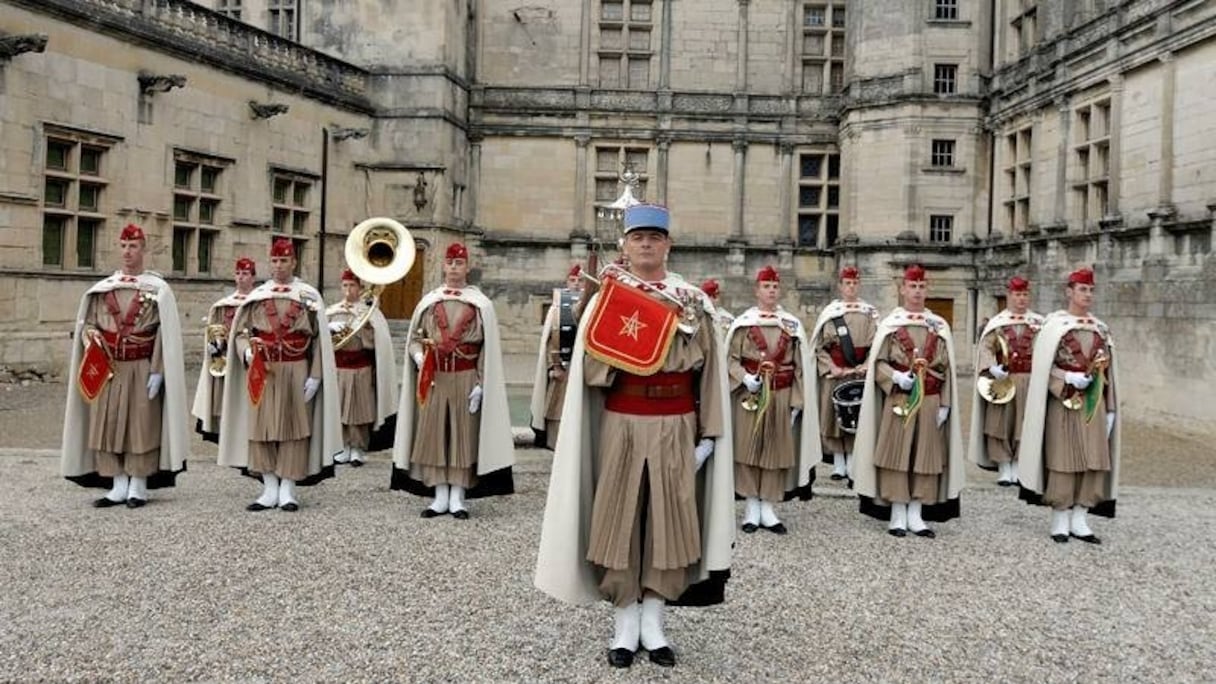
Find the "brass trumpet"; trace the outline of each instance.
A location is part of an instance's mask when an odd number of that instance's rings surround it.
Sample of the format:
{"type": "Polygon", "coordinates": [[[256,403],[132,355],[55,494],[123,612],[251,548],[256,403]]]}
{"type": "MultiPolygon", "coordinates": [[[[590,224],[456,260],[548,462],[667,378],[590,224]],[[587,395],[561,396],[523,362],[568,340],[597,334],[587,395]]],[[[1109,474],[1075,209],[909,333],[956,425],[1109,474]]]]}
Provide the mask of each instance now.
{"type": "Polygon", "coordinates": [[[892,407],[893,413],[905,419],[905,423],[919,410],[924,394],[924,378],[928,364],[926,358],[916,358],[912,365],[912,371],[916,378],[913,390],[904,396],[904,402],[892,407]]]}
{"type": "MultiPolygon", "coordinates": [[[[1012,377],[1008,375],[1001,379],[994,378],[987,368],[979,373],[976,383],[977,392],[988,402],[997,405],[1006,404],[1014,398],[1016,393],[1016,386],[1012,377]]],[[[996,357],[998,364],[1008,368],[1012,355],[1007,341],[998,330],[994,336],[998,347],[996,357]]]]}
{"type": "Polygon", "coordinates": [[[1084,407],[1086,397],[1092,393],[1102,391],[1104,384],[1101,380],[1101,375],[1109,365],[1110,359],[1104,350],[1099,350],[1090,364],[1087,373],[1092,379],[1091,384],[1084,390],[1078,390],[1070,385],[1066,385],[1060,400],[1067,410],[1079,410],[1084,407]]]}
{"type": "Polygon", "coordinates": [[[208,364],[208,372],[212,377],[221,378],[225,377],[226,371],[226,346],[228,335],[228,328],[222,324],[208,324],[205,328],[205,340],[208,344],[209,359],[208,364]],[[219,353],[211,354],[210,349],[211,344],[220,349],[219,353]]]}
{"type": "Polygon", "coordinates": [[[741,400],[740,405],[745,411],[752,412],[758,411],[762,406],[761,402],[762,396],[767,386],[770,384],[772,375],[775,369],[775,364],[769,360],[759,363],[758,372],[761,378],[762,386],[757,392],[750,392],[741,400]]]}

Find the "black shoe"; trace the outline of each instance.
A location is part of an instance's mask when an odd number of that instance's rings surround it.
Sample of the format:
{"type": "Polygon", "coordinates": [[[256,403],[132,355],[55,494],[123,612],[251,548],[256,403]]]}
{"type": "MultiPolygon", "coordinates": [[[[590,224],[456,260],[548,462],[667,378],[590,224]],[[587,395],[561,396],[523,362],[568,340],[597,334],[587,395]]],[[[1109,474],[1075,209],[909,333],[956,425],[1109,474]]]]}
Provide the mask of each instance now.
{"type": "Polygon", "coordinates": [[[772,526],[766,526],[762,528],[766,530],[779,535],[785,535],[788,531],[786,527],[783,523],[779,522],[772,526]]]}
{"type": "Polygon", "coordinates": [[[132,497],[127,499],[126,504],[127,507],[133,509],[142,507],[146,505],[147,501],[146,499],[136,498],[132,497]]]}
{"type": "Polygon", "coordinates": [[[114,501],[104,497],[92,501],[92,506],[96,508],[106,508],[124,505],[126,501],[114,501]]]}
{"type": "Polygon", "coordinates": [[[1050,536],[1052,540],[1057,543],[1067,543],[1069,540],[1069,535],[1063,534],[1054,534],[1050,536]]]}
{"type": "Polygon", "coordinates": [[[277,507],[276,505],[266,506],[256,501],[246,506],[246,510],[253,512],[258,512],[272,509],[277,507]]]}
{"type": "Polygon", "coordinates": [[[424,519],[428,519],[440,516],[445,514],[428,507],[424,509],[421,513],[420,517],[424,519]]]}
{"type": "Polygon", "coordinates": [[[283,511],[288,512],[294,512],[298,511],[299,507],[298,503],[292,502],[288,503],[284,504],[279,508],[283,511]]]}
{"type": "Polygon", "coordinates": [[[655,664],[664,667],[673,667],[676,663],[676,657],[674,652],[668,645],[657,649],[649,651],[649,660],[655,664]]]}
{"type": "Polygon", "coordinates": [[[892,528],[887,530],[889,535],[896,537],[905,537],[907,533],[906,529],[900,528],[892,528]]]}
{"type": "Polygon", "coordinates": [[[1097,545],[1102,543],[1100,539],[1093,534],[1085,535],[1084,536],[1070,533],[1070,536],[1084,542],[1097,545]]]}
{"type": "Polygon", "coordinates": [[[350,466],[355,468],[362,467],[365,463],[361,460],[351,460],[349,464],[350,466]]]}
{"type": "Polygon", "coordinates": [[[748,522],[750,523],[744,523],[741,528],[744,533],[750,534],[754,533],[759,529],[758,525],[748,522]]]}
{"type": "Polygon", "coordinates": [[[1008,481],[1004,481],[1002,480],[997,482],[998,486],[1003,487],[1008,487],[1013,485],[1015,483],[1008,481]]]}
{"type": "Polygon", "coordinates": [[[465,509],[461,509],[451,513],[454,519],[461,520],[466,520],[470,517],[469,512],[465,509]]]}
{"type": "Polygon", "coordinates": [[[914,532],[915,536],[932,539],[936,537],[935,533],[932,529],[926,528],[919,531],[914,532]]]}
{"type": "Polygon", "coordinates": [[[834,481],[838,481],[846,479],[846,476],[838,473],[832,473],[830,476],[830,480],[834,481]]]}
{"type": "Polygon", "coordinates": [[[615,668],[628,668],[633,664],[635,653],[625,648],[613,648],[608,651],[607,658],[609,664],[615,668]]]}

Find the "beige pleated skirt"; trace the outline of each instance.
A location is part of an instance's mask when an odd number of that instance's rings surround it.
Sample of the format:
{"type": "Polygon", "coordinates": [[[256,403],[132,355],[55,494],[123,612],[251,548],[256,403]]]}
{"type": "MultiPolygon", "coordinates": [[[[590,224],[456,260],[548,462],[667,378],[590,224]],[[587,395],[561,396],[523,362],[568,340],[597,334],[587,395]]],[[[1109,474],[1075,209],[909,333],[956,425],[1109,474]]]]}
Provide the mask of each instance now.
{"type": "Polygon", "coordinates": [[[476,484],[475,474],[478,455],[478,435],[481,413],[469,414],[469,394],[477,383],[477,370],[449,373],[438,373],[426,403],[418,408],[411,457],[412,471],[418,473],[422,482],[429,487],[444,483],[467,487],[476,484]]]}
{"type": "Polygon", "coordinates": [[[266,364],[268,371],[265,387],[261,402],[255,407],[251,405],[248,435],[250,441],[272,442],[289,441],[310,438],[312,428],[311,412],[312,402],[304,402],[304,386],[309,374],[309,363],[305,360],[282,362],[270,362],[266,364]]]}
{"type": "Polygon", "coordinates": [[[605,411],[601,421],[599,440],[599,472],[595,490],[587,560],[602,567],[619,570],[629,568],[631,544],[639,507],[645,507],[645,533],[652,540],[651,567],[660,570],[673,570],[688,567],[699,560],[702,550],[696,500],[694,442],[696,414],[641,416],[605,411]],[[642,487],[643,476],[648,478],[648,487],[642,487]],[[647,491],[647,500],[640,500],[643,490],[647,491]]]}
{"type": "Polygon", "coordinates": [[[1044,427],[1044,454],[1046,469],[1059,472],[1108,471],[1112,468],[1108,440],[1106,434],[1106,406],[1104,397],[1100,398],[1091,422],[1086,423],[1083,410],[1068,410],[1055,396],[1049,396],[1044,427]]]}
{"type": "Polygon", "coordinates": [[[884,399],[874,458],[875,467],[903,472],[931,475],[941,474],[944,470],[947,456],[947,423],[940,428],[936,424],[938,410],[941,404],[940,395],[925,395],[916,415],[905,425],[904,418],[894,414],[893,407],[903,404],[907,395],[900,392],[893,392],[884,399]]]}
{"type": "Polygon", "coordinates": [[[361,425],[376,422],[376,403],[375,370],[374,365],[355,369],[338,369],[337,374],[340,393],[340,420],[343,425],[361,425]]]}
{"type": "Polygon", "coordinates": [[[151,371],[151,362],[148,358],[130,361],[112,361],[113,376],[90,407],[89,416],[88,449],[115,454],[146,454],[156,451],[158,461],[161,444],[162,418],[164,387],[153,400],[148,398],[147,382],[151,371]]]}

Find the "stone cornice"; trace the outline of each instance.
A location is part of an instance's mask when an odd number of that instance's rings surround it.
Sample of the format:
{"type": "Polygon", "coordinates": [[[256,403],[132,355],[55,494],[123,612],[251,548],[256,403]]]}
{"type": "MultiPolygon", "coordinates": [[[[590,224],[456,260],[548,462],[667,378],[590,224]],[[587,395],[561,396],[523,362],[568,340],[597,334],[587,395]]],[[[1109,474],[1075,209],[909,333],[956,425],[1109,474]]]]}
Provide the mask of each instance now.
{"type": "Polygon", "coordinates": [[[471,91],[470,108],[483,114],[492,113],[518,114],[587,113],[617,114],[622,113],[660,114],[692,119],[733,119],[742,116],[755,121],[778,121],[790,117],[830,120],[835,118],[840,106],[840,98],[835,96],[777,95],[748,94],[741,98],[730,92],[673,92],[585,89],[574,86],[562,87],[512,87],[480,85],[471,91]],[[739,111],[737,102],[745,102],[745,110],[739,111]]]}
{"type": "Polygon", "coordinates": [[[142,44],[190,62],[199,62],[340,107],[367,114],[374,112],[369,99],[368,71],[228,17],[186,0],[8,0],[32,11],[62,18],[74,24],[91,26],[97,31],[142,44]]]}

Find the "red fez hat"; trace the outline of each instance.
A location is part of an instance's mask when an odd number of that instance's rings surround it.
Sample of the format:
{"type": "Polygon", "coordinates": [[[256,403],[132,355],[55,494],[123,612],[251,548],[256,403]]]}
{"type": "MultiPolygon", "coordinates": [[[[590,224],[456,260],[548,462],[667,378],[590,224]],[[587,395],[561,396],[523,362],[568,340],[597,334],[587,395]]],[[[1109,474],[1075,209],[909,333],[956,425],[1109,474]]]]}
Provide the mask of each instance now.
{"type": "Polygon", "coordinates": [[[242,257],[236,260],[235,269],[237,271],[247,271],[256,276],[256,266],[254,261],[247,257],[242,257]]]}
{"type": "Polygon", "coordinates": [[[860,276],[859,270],[853,266],[847,266],[840,270],[839,279],[842,280],[849,279],[858,280],[860,276]]]}
{"type": "Polygon", "coordinates": [[[293,242],[287,238],[276,238],[272,243],[270,254],[271,257],[295,257],[295,251],[293,242]]]}
{"type": "Polygon", "coordinates": [[[145,240],[146,238],[144,233],[140,227],[134,224],[128,224],[122,229],[120,236],[120,240],[128,241],[135,240],[145,240]]]}
{"type": "Polygon", "coordinates": [[[445,259],[451,260],[452,259],[468,259],[468,249],[462,244],[457,242],[450,245],[448,247],[445,254],[445,259]]]}
{"type": "Polygon", "coordinates": [[[773,282],[780,282],[780,277],[776,269],[772,265],[767,265],[759,270],[756,277],[756,282],[764,282],[768,281],[773,282]]]}
{"type": "Polygon", "coordinates": [[[719,283],[710,277],[701,283],[700,288],[703,292],[711,297],[715,297],[719,295],[720,289],[719,283]]]}
{"type": "Polygon", "coordinates": [[[1095,283],[1093,270],[1087,267],[1083,267],[1071,273],[1068,277],[1068,285],[1079,284],[1084,284],[1093,286],[1095,283]]]}
{"type": "Polygon", "coordinates": [[[1014,276],[1009,280],[1008,289],[1011,292],[1017,292],[1028,291],[1030,287],[1029,281],[1020,276],[1014,276]]]}
{"type": "Polygon", "coordinates": [[[581,265],[576,263],[571,268],[568,273],[568,277],[576,277],[580,276],[582,269],[581,265]]]}
{"type": "Polygon", "coordinates": [[[907,266],[904,273],[904,281],[908,282],[925,281],[925,277],[926,273],[924,268],[918,264],[912,264],[907,266]]]}
{"type": "Polygon", "coordinates": [[[342,273],[340,279],[342,281],[354,281],[358,283],[359,279],[351,269],[347,268],[342,273]]]}

